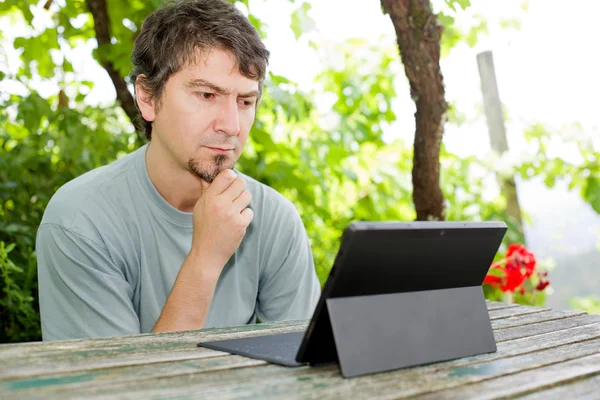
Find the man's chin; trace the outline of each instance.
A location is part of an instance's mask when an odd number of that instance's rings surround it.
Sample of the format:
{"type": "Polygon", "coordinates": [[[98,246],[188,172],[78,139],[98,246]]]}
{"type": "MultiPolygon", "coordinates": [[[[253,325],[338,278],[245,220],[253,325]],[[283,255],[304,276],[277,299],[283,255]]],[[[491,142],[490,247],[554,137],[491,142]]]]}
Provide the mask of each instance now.
{"type": "Polygon", "coordinates": [[[188,162],[188,171],[196,177],[208,183],[212,183],[218,174],[225,169],[231,169],[234,167],[235,163],[230,160],[228,156],[217,156],[212,162],[201,162],[196,159],[190,159],[188,162]]]}

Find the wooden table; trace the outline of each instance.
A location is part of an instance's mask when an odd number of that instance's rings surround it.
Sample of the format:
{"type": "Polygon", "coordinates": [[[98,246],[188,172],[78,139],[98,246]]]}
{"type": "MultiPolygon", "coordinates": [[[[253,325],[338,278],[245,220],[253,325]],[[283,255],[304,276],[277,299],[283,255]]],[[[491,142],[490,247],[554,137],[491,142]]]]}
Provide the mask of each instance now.
{"type": "Polygon", "coordinates": [[[156,335],[141,335],[110,339],[99,339],[6,345],[0,346],[0,399],[25,398],[61,399],[72,398],[211,398],[215,399],[244,398],[397,398],[412,396],[419,398],[485,399],[523,396],[529,399],[547,399],[600,398],[600,316],[580,312],[555,310],[488,302],[488,307],[498,346],[498,352],[441,363],[349,379],[342,378],[336,365],[317,367],[287,368],[252,359],[196,347],[197,342],[272,333],[297,331],[306,328],[306,321],[300,321],[156,335]]]}

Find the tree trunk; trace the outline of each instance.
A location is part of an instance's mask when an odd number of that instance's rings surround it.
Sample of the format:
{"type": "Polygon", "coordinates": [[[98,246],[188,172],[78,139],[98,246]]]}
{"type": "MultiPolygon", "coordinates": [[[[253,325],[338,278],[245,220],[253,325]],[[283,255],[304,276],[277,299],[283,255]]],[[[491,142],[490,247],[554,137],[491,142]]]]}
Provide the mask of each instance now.
{"type": "Polygon", "coordinates": [[[444,124],[446,118],[447,104],[444,98],[443,78],[439,64],[442,27],[438,24],[436,15],[431,12],[430,0],[380,0],[384,11],[389,14],[395,29],[400,54],[411,89],[411,95],[416,104],[416,130],[414,142],[414,157],[412,174],[413,184],[413,199],[417,214],[417,220],[444,220],[444,201],[439,182],[440,171],[439,156],[444,124]]]}
{"type": "MultiPolygon", "coordinates": [[[[132,95],[128,88],[124,79],[115,67],[112,61],[105,59],[101,59],[100,62],[109,75],[115,88],[117,94],[117,98],[126,114],[132,122],[137,132],[137,142],[140,145],[146,142],[142,126],[139,125],[138,112],[132,95]]],[[[111,46],[110,23],[106,0],[85,0],[88,8],[93,17],[98,47],[105,46],[111,46]]]]}

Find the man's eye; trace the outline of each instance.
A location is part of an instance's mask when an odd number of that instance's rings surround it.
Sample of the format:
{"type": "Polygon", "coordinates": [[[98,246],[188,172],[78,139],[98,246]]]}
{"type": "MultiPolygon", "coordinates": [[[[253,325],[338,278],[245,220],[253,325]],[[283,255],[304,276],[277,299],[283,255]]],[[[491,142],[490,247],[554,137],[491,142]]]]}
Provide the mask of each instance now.
{"type": "Polygon", "coordinates": [[[214,93],[204,92],[199,94],[202,98],[207,100],[211,99],[215,97],[215,95],[214,93]]]}

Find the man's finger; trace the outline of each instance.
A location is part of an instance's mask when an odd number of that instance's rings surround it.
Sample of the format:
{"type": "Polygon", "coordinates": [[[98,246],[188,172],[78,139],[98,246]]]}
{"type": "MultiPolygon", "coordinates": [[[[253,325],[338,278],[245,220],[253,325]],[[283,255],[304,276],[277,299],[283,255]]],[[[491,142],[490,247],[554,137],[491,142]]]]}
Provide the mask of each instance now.
{"type": "Polygon", "coordinates": [[[250,224],[253,219],[254,215],[253,210],[249,208],[245,208],[241,213],[241,215],[243,218],[244,222],[246,225],[247,226],[250,224]]]}
{"type": "Polygon", "coordinates": [[[232,202],[243,193],[246,187],[246,183],[243,178],[237,177],[221,195],[224,202],[232,202]]]}
{"type": "Polygon", "coordinates": [[[245,190],[233,201],[233,204],[234,208],[240,212],[244,209],[249,206],[252,198],[252,194],[249,191],[245,190]]]}
{"type": "Polygon", "coordinates": [[[237,176],[233,170],[229,169],[225,169],[218,174],[213,181],[208,187],[204,193],[214,195],[219,195],[226,191],[229,187],[235,180],[237,176]]]}

